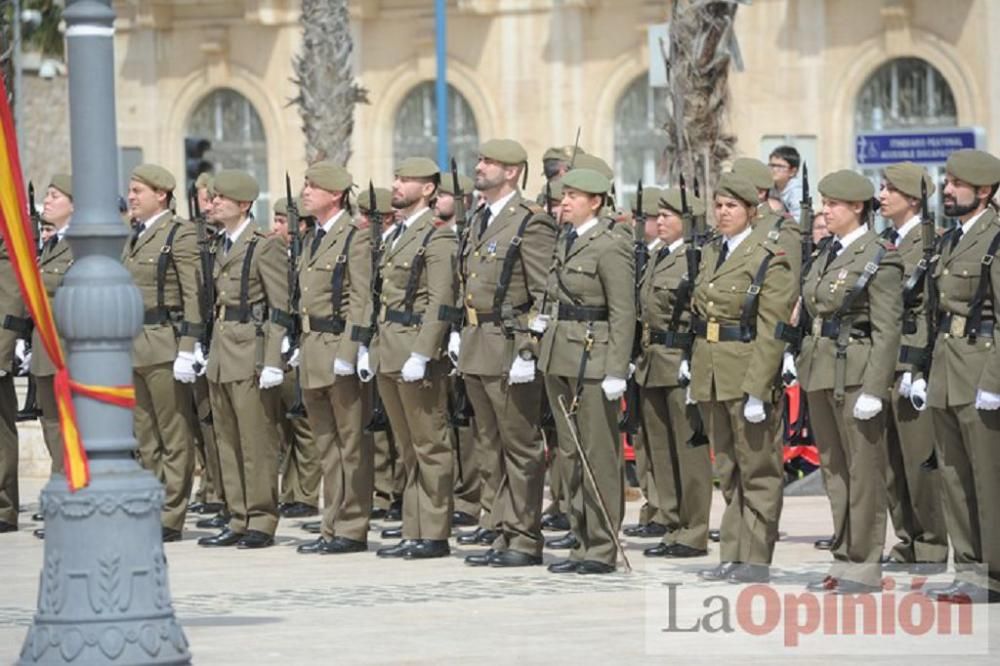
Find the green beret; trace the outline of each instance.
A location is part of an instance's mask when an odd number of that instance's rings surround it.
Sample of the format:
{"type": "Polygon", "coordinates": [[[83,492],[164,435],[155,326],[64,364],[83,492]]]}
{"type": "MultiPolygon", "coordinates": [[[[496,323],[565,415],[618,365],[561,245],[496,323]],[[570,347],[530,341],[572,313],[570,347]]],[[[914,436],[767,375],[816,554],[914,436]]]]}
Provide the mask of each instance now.
{"type": "MultiPolygon", "coordinates": [[[[391,202],[392,195],[390,190],[386,188],[374,187],[375,201],[375,211],[384,214],[390,214],[394,212],[391,202]]],[[[369,190],[364,190],[359,193],[357,200],[358,206],[362,211],[370,212],[372,208],[370,194],[369,190]]]]}
{"type": "Polygon", "coordinates": [[[412,157],[404,160],[395,170],[395,175],[402,178],[432,178],[440,174],[438,167],[434,161],[428,158],[420,157],[412,157]]]}
{"type": "Polygon", "coordinates": [[[58,173],[53,175],[49,186],[56,189],[71,199],[73,198],[72,183],[72,178],[70,174],[66,173],[58,173]]]}
{"type": "Polygon", "coordinates": [[[867,178],[851,170],[841,170],[827,175],[819,183],[818,188],[822,196],[832,199],[849,202],[868,202],[874,195],[874,187],[867,178]]]}
{"type": "Polygon", "coordinates": [[[554,159],[568,162],[572,160],[575,151],[576,155],[581,155],[586,153],[582,148],[570,145],[568,146],[559,146],[551,147],[544,152],[543,161],[554,159]]]}
{"type": "Polygon", "coordinates": [[[286,197],[281,197],[276,200],[273,206],[273,214],[278,215],[287,216],[288,212],[287,199],[286,197]]]}
{"type": "Polygon", "coordinates": [[[956,178],[974,186],[989,186],[1000,183],[1000,160],[990,154],[983,151],[970,149],[963,149],[951,153],[947,161],[946,170],[956,178]]]}
{"type": "Polygon", "coordinates": [[[740,200],[749,205],[755,206],[759,203],[758,190],[748,179],[731,172],[722,175],[715,190],[715,194],[735,198],[740,200]]]}
{"type": "Polygon", "coordinates": [[[521,144],[516,141],[508,139],[493,139],[482,144],[479,149],[479,155],[485,158],[490,159],[508,165],[519,165],[527,161],[527,153],[521,144]]]}
{"type": "MultiPolygon", "coordinates": [[[[451,173],[446,173],[442,175],[439,191],[451,195],[455,195],[456,191],[453,177],[451,173]]],[[[460,188],[463,194],[468,194],[474,189],[474,183],[472,179],[459,173],[458,179],[460,188]]]]}
{"type": "Polygon", "coordinates": [[[935,192],[935,185],[927,172],[923,167],[911,162],[902,162],[886,166],[884,173],[885,177],[893,186],[904,194],[919,199],[921,195],[921,178],[926,184],[926,190],[928,197],[935,192]]]}
{"type": "Polygon", "coordinates": [[[603,160],[597,156],[583,153],[585,154],[578,154],[573,164],[573,170],[578,169],[586,169],[596,171],[610,181],[614,179],[614,173],[610,166],[603,160]]]}
{"type": "Polygon", "coordinates": [[[139,181],[156,190],[168,192],[172,192],[176,186],[176,182],[174,176],[164,168],[158,165],[152,164],[144,164],[136,167],[131,174],[131,179],[139,181]]]}
{"type": "MultiPolygon", "coordinates": [[[[676,187],[663,189],[657,205],[661,208],[666,208],[679,215],[682,214],[682,205],[681,190],[676,187]]],[[[704,201],[700,198],[695,196],[689,191],[687,194],[687,200],[689,211],[693,216],[698,217],[704,215],[706,211],[704,201]]]]}
{"type": "Polygon", "coordinates": [[[586,168],[574,168],[562,177],[562,187],[574,189],[591,194],[605,194],[610,191],[611,187],[610,180],[602,174],[597,171],[586,168]]]}
{"type": "Polygon", "coordinates": [[[547,190],[549,199],[557,202],[561,200],[563,195],[563,188],[562,177],[557,177],[548,181],[548,186],[547,190]]]}
{"type": "Polygon", "coordinates": [[[199,174],[195,182],[195,189],[207,189],[210,193],[213,189],[213,177],[209,172],[204,172],[199,174]]]}
{"type": "MultiPolygon", "coordinates": [[[[662,193],[662,189],[655,187],[643,187],[643,209],[641,212],[647,216],[654,216],[658,215],[659,207],[659,200],[662,193]]],[[[637,213],[637,193],[630,196],[630,210],[637,213]]]]}
{"type": "Polygon", "coordinates": [[[351,187],[353,180],[350,173],[343,167],[332,161],[320,161],[308,167],[305,173],[305,178],[318,188],[331,192],[341,192],[351,187]]]}
{"type": "Polygon", "coordinates": [[[227,169],[219,172],[214,179],[214,193],[238,202],[252,202],[256,200],[259,194],[259,187],[257,182],[248,172],[232,169],[227,169]]]}
{"type": "Polygon", "coordinates": [[[731,172],[751,182],[758,190],[768,190],[774,186],[773,178],[769,167],[759,160],[752,158],[745,157],[734,160],[731,172]]]}

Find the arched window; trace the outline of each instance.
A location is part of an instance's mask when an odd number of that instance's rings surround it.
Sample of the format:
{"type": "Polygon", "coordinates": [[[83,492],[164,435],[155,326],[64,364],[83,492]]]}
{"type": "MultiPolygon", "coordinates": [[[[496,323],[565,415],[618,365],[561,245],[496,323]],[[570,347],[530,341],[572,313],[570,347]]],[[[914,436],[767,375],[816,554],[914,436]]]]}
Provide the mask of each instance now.
{"type": "Polygon", "coordinates": [[[668,117],[666,88],[650,88],[647,74],[643,74],[632,82],[616,104],[614,122],[614,168],[617,180],[617,190],[621,199],[621,194],[634,191],[640,177],[645,184],[665,183],[667,179],[666,162],[663,158],[666,142],[665,125],[668,117]]]}
{"type": "MultiPolygon", "coordinates": [[[[425,82],[416,86],[405,96],[396,114],[393,138],[394,160],[396,164],[407,158],[420,156],[436,159],[438,134],[434,82],[425,82]]],[[[471,175],[477,159],[479,140],[477,124],[472,110],[465,98],[452,86],[448,84],[447,93],[450,151],[456,160],[460,173],[471,175]]]]}
{"type": "Polygon", "coordinates": [[[223,88],[211,92],[197,105],[188,122],[187,136],[205,138],[211,142],[211,149],[205,153],[205,159],[213,163],[216,170],[228,168],[245,170],[256,178],[261,191],[253,210],[254,215],[260,225],[267,228],[270,224],[267,157],[267,142],[260,116],[250,102],[243,95],[232,89],[223,88]]]}

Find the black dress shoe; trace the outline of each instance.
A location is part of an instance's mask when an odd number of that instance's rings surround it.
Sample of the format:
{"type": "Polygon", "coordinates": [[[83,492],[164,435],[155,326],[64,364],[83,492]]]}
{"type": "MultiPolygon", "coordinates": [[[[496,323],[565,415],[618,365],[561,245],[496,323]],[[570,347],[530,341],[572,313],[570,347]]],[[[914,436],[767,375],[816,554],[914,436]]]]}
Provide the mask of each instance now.
{"type": "Polygon", "coordinates": [[[870,585],[845,579],[837,579],[837,586],[831,591],[835,594],[866,594],[881,593],[882,589],[881,585],[870,585]]]}
{"type": "Polygon", "coordinates": [[[396,527],[394,528],[386,528],[381,531],[381,538],[387,539],[396,538],[402,538],[402,527],[396,527]]]}
{"type": "Polygon", "coordinates": [[[840,584],[840,580],[832,576],[828,575],[822,579],[813,581],[807,584],[806,589],[812,592],[829,592],[835,590],[840,584]]]}
{"type": "Polygon", "coordinates": [[[551,563],[547,568],[548,571],[552,573],[572,573],[576,572],[581,562],[571,559],[567,559],[551,563]]]}
{"type": "Polygon", "coordinates": [[[483,529],[479,536],[478,544],[488,546],[492,545],[499,535],[500,534],[496,531],[488,529],[483,529]]]}
{"type": "Polygon", "coordinates": [[[366,552],[368,547],[366,542],[355,540],[340,536],[335,536],[332,540],[324,542],[324,547],[319,550],[319,554],[341,554],[366,552]]]}
{"type": "Polygon", "coordinates": [[[387,513],[387,509],[377,508],[372,508],[369,516],[370,520],[380,520],[384,518],[387,513]]]}
{"type": "Polygon", "coordinates": [[[305,531],[310,533],[317,534],[321,533],[321,521],[308,521],[301,524],[301,528],[305,531]]]}
{"type": "Polygon", "coordinates": [[[723,562],[715,567],[708,569],[700,570],[697,574],[702,580],[713,581],[720,581],[728,579],[730,573],[741,563],[733,562],[723,562]]]}
{"type": "Polygon", "coordinates": [[[477,518],[466,512],[457,510],[453,512],[451,522],[452,526],[457,527],[467,527],[476,525],[478,522],[477,518]]]}
{"type": "Polygon", "coordinates": [[[198,502],[188,506],[188,512],[202,515],[219,513],[224,509],[224,505],[220,503],[214,503],[198,502]]]}
{"type": "Polygon", "coordinates": [[[212,536],[208,536],[199,538],[197,543],[201,546],[213,547],[234,546],[243,538],[244,534],[235,532],[228,528],[224,528],[219,534],[212,536]]]}
{"type": "Polygon", "coordinates": [[[4,521],[0,521],[0,533],[14,532],[18,529],[16,524],[9,523],[4,521]]]}
{"type": "Polygon", "coordinates": [[[163,527],[162,530],[162,542],[176,542],[182,540],[182,530],[176,530],[171,528],[163,527]]]}
{"type": "Polygon", "coordinates": [[[546,540],[544,544],[546,548],[555,549],[571,549],[576,548],[580,543],[571,531],[562,537],[546,540]]]}
{"type": "Polygon", "coordinates": [[[499,552],[492,548],[481,554],[468,555],[464,560],[467,565],[474,566],[488,566],[492,560],[499,552]]]}
{"type": "Polygon", "coordinates": [[[404,557],[410,549],[417,545],[417,540],[404,539],[395,545],[381,548],[376,551],[376,556],[384,558],[397,558],[404,557]]]}
{"type": "Polygon", "coordinates": [[[248,530],[237,543],[237,548],[242,549],[255,549],[268,547],[274,545],[274,540],[273,536],[264,532],[256,530],[248,530]]]}
{"type": "Polygon", "coordinates": [[[450,548],[447,540],[437,540],[421,539],[402,556],[406,559],[429,559],[447,557],[450,553],[450,548]]]}
{"type": "Polygon", "coordinates": [[[41,512],[37,512],[33,514],[32,513],[31,519],[32,521],[39,522],[43,522],[44,520],[44,514],[41,512]]]}
{"type": "MultiPolygon", "coordinates": [[[[196,502],[188,505],[187,510],[190,513],[201,514],[204,506],[204,502],[196,502]]],[[[279,508],[281,506],[279,503],[279,508]]]]}
{"type": "Polygon", "coordinates": [[[625,536],[629,536],[631,537],[638,536],[639,531],[643,529],[646,525],[642,523],[625,526],[623,527],[622,531],[625,536]]]}
{"type": "Polygon", "coordinates": [[[719,543],[721,540],[721,530],[717,529],[710,529],[708,534],[709,540],[715,543],[719,543]]]}
{"type": "Polygon", "coordinates": [[[831,550],[833,545],[833,537],[817,539],[814,543],[814,548],[821,550],[831,550]]]}
{"type": "Polygon", "coordinates": [[[770,566],[762,564],[744,563],[731,571],[727,579],[730,583],[766,583],[770,582],[770,566]]]}
{"type": "Polygon", "coordinates": [[[459,534],[456,538],[456,542],[461,545],[475,545],[480,543],[479,538],[483,531],[486,531],[481,527],[477,527],[475,530],[459,534]]]}
{"type": "Polygon", "coordinates": [[[287,505],[283,511],[279,510],[280,515],[287,518],[302,518],[314,516],[318,514],[318,509],[314,506],[299,502],[295,502],[287,505]]]}
{"type": "Polygon", "coordinates": [[[541,529],[548,531],[568,531],[570,528],[570,523],[566,514],[562,513],[556,514],[547,514],[542,516],[541,529]]]}
{"type": "Polygon", "coordinates": [[[390,522],[398,522],[402,520],[402,503],[400,499],[392,503],[385,516],[384,520],[390,522]]]}
{"type": "Polygon", "coordinates": [[[493,567],[518,567],[542,565],[542,557],[539,555],[533,555],[513,550],[505,550],[497,553],[488,564],[493,567]]]}
{"type": "Polygon", "coordinates": [[[229,524],[230,516],[220,513],[212,517],[199,520],[196,523],[196,527],[204,529],[224,529],[229,524]]]}
{"type": "Polygon", "coordinates": [[[301,544],[296,548],[296,552],[303,554],[317,554],[327,546],[328,542],[322,537],[301,544]]]}
{"type": "Polygon", "coordinates": [[[32,533],[34,537],[44,540],[45,536],[45,529],[43,528],[37,528],[39,529],[35,529],[32,533]]]}
{"type": "Polygon", "coordinates": [[[685,558],[701,557],[707,555],[707,550],[697,549],[678,542],[670,544],[661,543],[654,547],[645,549],[642,553],[648,557],[662,557],[685,558]]]}
{"type": "Polygon", "coordinates": [[[625,528],[623,531],[626,536],[641,538],[659,538],[667,534],[668,530],[666,526],[655,522],[651,522],[643,525],[636,525],[625,528]]]}
{"type": "Polygon", "coordinates": [[[584,575],[597,574],[606,574],[613,573],[617,568],[613,565],[607,564],[602,562],[590,560],[583,560],[578,565],[575,573],[584,575]]]}

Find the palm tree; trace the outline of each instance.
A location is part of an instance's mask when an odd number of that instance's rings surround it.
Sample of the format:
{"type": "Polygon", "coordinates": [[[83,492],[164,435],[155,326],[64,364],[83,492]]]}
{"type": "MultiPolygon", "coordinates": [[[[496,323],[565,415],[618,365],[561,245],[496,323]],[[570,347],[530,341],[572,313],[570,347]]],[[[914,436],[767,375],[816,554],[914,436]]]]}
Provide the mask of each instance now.
{"type": "Polygon", "coordinates": [[[367,91],[357,83],[352,75],[351,55],[353,50],[347,0],[303,0],[300,21],[303,31],[302,51],[293,59],[294,81],[298,86],[300,94],[291,102],[298,105],[306,141],[306,160],[310,163],[323,159],[333,160],[340,164],[346,164],[351,154],[351,137],[354,123],[353,116],[355,103],[367,103],[367,91]]]}

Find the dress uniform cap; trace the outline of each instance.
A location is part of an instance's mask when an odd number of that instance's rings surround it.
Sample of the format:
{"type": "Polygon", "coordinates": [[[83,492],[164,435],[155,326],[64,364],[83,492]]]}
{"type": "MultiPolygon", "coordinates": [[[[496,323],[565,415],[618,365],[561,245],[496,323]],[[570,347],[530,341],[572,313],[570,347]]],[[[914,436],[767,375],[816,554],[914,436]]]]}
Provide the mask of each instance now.
{"type": "Polygon", "coordinates": [[[770,169],[765,163],[753,158],[743,157],[735,160],[732,166],[732,173],[742,177],[749,181],[759,190],[772,188],[774,184],[770,169]]]}
{"type": "Polygon", "coordinates": [[[343,167],[334,162],[325,160],[316,163],[307,168],[304,177],[317,187],[330,192],[341,192],[351,187],[353,180],[350,173],[343,167]]]}
{"type": "Polygon", "coordinates": [[[609,179],[597,171],[586,168],[575,168],[564,175],[562,179],[562,186],[565,188],[570,188],[591,194],[605,194],[610,190],[611,186],[609,179]]]}
{"type": "Polygon", "coordinates": [[[67,173],[58,173],[53,175],[49,186],[58,190],[71,199],[73,198],[72,185],[72,176],[67,173]]]}
{"type": "Polygon", "coordinates": [[[550,200],[557,201],[561,200],[563,193],[563,186],[562,177],[557,177],[548,181],[548,195],[550,200]]]}
{"type": "MultiPolygon", "coordinates": [[[[446,173],[442,175],[439,191],[451,195],[455,195],[457,189],[454,185],[454,180],[451,173],[446,173]]],[[[460,188],[464,195],[471,192],[474,186],[472,179],[464,175],[459,174],[458,179],[460,188]]]]}
{"type": "MultiPolygon", "coordinates": [[[[654,216],[658,215],[660,198],[663,191],[659,188],[655,187],[643,187],[643,208],[642,213],[648,216],[654,216]]],[[[631,195],[630,202],[630,210],[636,211],[638,193],[631,195]]]]}
{"type": "Polygon", "coordinates": [[[214,179],[214,193],[239,202],[254,202],[259,194],[259,187],[256,181],[249,173],[240,170],[228,169],[219,172],[214,179]]]}
{"type": "MultiPolygon", "coordinates": [[[[382,214],[390,214],[394,212],[391,202],[391,191],[386,188],[378,187],[374,188],[375,198],[375,211],[382,214]]],[[[358,207],[363,211],[368,212],[372,210],[370,199],[370,194],[368,190],[363,190],[359,193],[358,200],[358,207]]]]}
{"type": "Polygon", "coordinates": [[[518,165],[527,162],[527,153],[523,147],[519,142],[508,139],[494,139],[485,142],[480,146],[479,153],[480,156],[508,165],[518,165]]]}
{"type": "Polygon", "coordinates": [[[589,169],[597,172],[610,181],[614,179],[614,173],[610,166],[602,159],[594,155],[582,153],[578,153],[573,163],[573,170],[580,169],[589,169]]]}
{"type": "Polygon", "coordinates": [[[273,206],[273,214],[287,216],[288,212],[287,199],[286,197],[281,197],[276,200],[273,206]]]}
{"type": "Polygon", "coordinates": [[[868,202],[874,195],[874,187],[867,178],[851,170],[840,170],[825,176],[819,183],[818,188],[822,196],[833,199],[850,202],[868,202]]]}
{"type": "Polygon", "coordinates": [[[972,149],[963,149],[951,153],[946,164],[946,170],[955,177],[973,186],[988,186],[1000,183],[1000,159],[986,152],[972,149]]]}
{"type": "Polygon", "coordinates": [[[740,200],[749,205],[757,206],[758,202],[758,195],[757,188],[746,178],[731,172],[722,175],[716,188],[716,194],[735,198],[740,200]]]}
{"type": "Polygon", "coordinates": [[[395,175],[404,178],[432,178],[440,173],[438,167],[432,159],[421,157],[412,157],[404,160],[395,170],[395,175]]]}
{"type": "MultiPolygon", "coordinates": [[[[546,150],[543,156],[543,161],[553,159],[569,162],[573,157],[574,151],[574,146],[570,145],[571,146],[560,146],[552,147],[546,150]]],[[[585,153],[583,149],[577,146],[575,151],[578,156],[585,153]]]]}
{"type": "Polygon", "coordinates": [[[199,174],[195,182],[195,188],[200,189],[204,188],[212,192],[213,186],[213,179],[212,175],[206,172],[199,174]]]}
{"type": "MultiPolygon", "coordinates": [[[[674,212],[679,215],[682,214],[682,203],[681,192],[679,188],[674,187],[662,190],[658,202],[659,208],[666,208],[674,212]]],[[[704,215],[706,211],[705,205],[702,199],[688,192],[687,197],[688,204],[691,214],[696,217],[704,215]]]]}
{"type": "Polygon", "coordinates": [[[167,170],[159,165],[151,164],[143,164],[136,167],[131,174],[131,179],[141,182],[154,189],[172,193],[176,185],[176,181],[173,175],[167,170]]]}
{"type": "Polygon", "coordinates": [[[935,187],[928,173],[923,167],[911,162],[903,162],[890,165],[885,169],[885,178],[897,189],[909,197],[920,198],[921,194],[921,178],[925,181],[928,196],[934,193],[935,187]]]}

